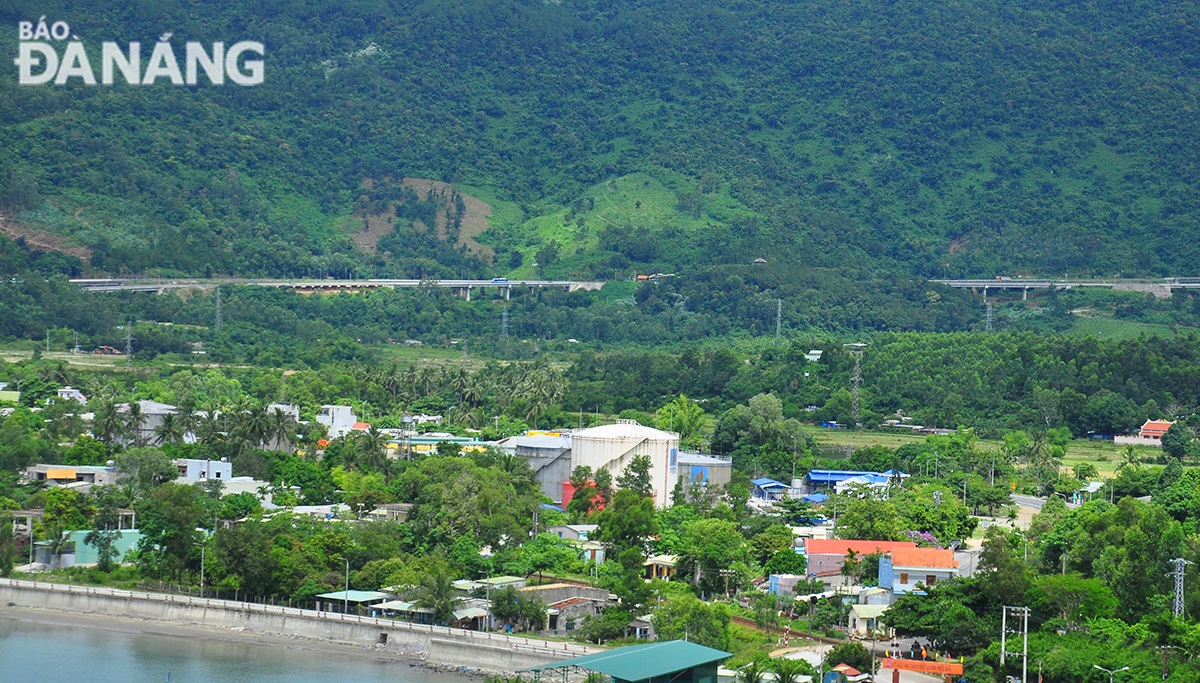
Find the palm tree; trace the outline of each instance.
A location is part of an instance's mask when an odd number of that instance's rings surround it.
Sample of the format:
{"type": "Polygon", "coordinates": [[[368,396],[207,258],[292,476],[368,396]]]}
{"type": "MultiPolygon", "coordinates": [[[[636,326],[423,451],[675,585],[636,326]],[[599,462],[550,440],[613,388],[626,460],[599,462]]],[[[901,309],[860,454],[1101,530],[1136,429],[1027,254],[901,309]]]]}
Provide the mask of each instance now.
{"type": "Polygon", "coordinates": [[[142,433],[147,420],[147,415],[143,414],[140,402],[135,400],[128,404],[125,426],[126,433],[135,446],[140,446],[144,445],[144,438],[142,433]]]}
{"type": "Polygon", "coordinates": [[[442,562],[438,562],[432,572],[423,577],[417,590],[417,599],[414,603],[420,607],[432,610],[435,622],[442,625],[448,624],[455,610],[463,602],[453,584],[454,580],[447,566],[442,562]]]}
{"type": "Polygon", "coordinates": [[[155,439],[154,441],[156,445],[161,446],[171,444],[177,444],[183,441],[186,430],[182,419],[175,413],[168,413],[163,416],[162,422],[154,429],[155,439]]]}
{"type": "Polygon", "coordinates": [[[369,430],[355,435],[351,445],[358,455],[356,462],[365,469],[376,471],[384,470],[387,463],[386,448],[387,438],[373,425],[369,430]]]}
{"type": "Polygon", "coordinates": [[[798,683],[800,675],[805,675],[810,667],[802,660],[796,660],[784,658],[779,658],[772,661],[772,667],[774,670],[776,683],[798,683]]]}
{"type": "Polygon", "coordinates": [[[192,434],[194,438],[197,426],[196,405],[195,399],[190,395],[185,395],[180,400],[177,407],[178,420],[183,430],[183,435],[192,434]]]}
{"type": "Polygon", "coordinates": [[[205,445],[214,446],[223,442],[226,438],[226,415],[216,403],[211,403],[197,418],[196,434],[199,441],[205,445]]]}
{"type": "Polygon", "coordinates": [[[753,661],[738,670],[737,677],[738,683],[761,683],[764,671],[757,661],[753,661]]]}
{"type": "Polygon", "coordinates": [[[267,444],[274,450],[282,450],[291,451],[296,425],[292,415],[279,408],[275,408],[269,415],[267,438],[267,444]]]}
{"type": "Polygon", "coordinates": [[[111,399],[106,399],[97,406],[94,414],[92,432],[97,439],[111,446],[117,435],[124,432],[125,422],[119,411],[117,404],[111,399]]]}

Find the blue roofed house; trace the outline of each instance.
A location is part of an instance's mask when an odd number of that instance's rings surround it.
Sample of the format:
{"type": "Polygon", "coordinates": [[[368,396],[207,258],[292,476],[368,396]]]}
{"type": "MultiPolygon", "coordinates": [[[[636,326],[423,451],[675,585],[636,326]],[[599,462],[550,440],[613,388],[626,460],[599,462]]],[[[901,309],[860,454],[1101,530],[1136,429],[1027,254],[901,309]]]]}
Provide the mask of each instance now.
{"type": "Polygon", "coordinates": [[[751,481],[753,488],[751,493],[752,497],[763,501],[775,501],[782,500],[787,497],[791,487],[779,481],[768,478],[758,478],[751,481]]]}

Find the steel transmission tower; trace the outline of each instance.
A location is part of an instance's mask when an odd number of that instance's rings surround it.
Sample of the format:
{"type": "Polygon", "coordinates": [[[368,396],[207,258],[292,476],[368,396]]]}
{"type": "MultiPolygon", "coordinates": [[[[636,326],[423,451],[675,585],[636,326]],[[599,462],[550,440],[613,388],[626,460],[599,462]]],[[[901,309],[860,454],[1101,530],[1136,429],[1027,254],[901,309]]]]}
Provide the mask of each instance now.
{"type": "Polygon", "coordinates": [[[777,299],[776,323],[775,330],[775,338],[777,344],[781,334],[782,310],[782,299],[777,299]]]}
{"type": "Polygon", "coordinates": [[[1182,618],[1184,611],[1184,584],[1185,566],[1193,563],[1183,558],[1177,558],[1170,561],[1175,565],[1175,571],[1167,576],[1174,576],[1173,614],[1176,618],[1182,618]]]}
{"type": "Polygon", "coordinates": [[[501,324],[501,328],[500,333],[501,337],[507,337],[509,333],[508,322],[508,312],[507,308],[502,309],[501,324]]]}
{"type": "Polygon", "coordinates": [[[866,345],[862,343],[851,343],[843,345],[854,358],[854,366],[851,379],[852,389],[852,409],[855,428],[861,428],[861,418],[860,387],[862,382],[861,365],[861,361],[866,345]]]}
{"type": "Polygon", "coordinates": [[[132,342],[136,339],[132,335],[132,321],[128,321],[126,327],[126,334],[124,339],[125,343],[125,347],[124,351],[126,356],[127,367],[131,366],[132,352],[132,342]]]}
{"type": "Polygon", "coordinates": [[[986,307],[986,331],[990,333],[993,328],[993,306],[991,302],[987,302],[986,307]]]}
{"type": "Polygon", "coordinates": [[[215,311],[215,320],[214,325],[216,329],[220,329],[222,325],[221,294],[218,286],[215,290],[215,299],[214,303],[215,311]]]}

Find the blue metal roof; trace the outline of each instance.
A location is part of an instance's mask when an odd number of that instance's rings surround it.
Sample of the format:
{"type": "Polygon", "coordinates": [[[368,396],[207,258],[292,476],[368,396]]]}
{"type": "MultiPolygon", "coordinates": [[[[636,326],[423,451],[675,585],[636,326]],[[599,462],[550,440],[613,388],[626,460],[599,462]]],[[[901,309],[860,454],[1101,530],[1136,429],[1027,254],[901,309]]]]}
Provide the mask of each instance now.
{"type": "Polygon", "coordinates": [[[801,498],[802,501],[812,503],[823,503],[829,501],[829,496],[825,494],[817,493],[813,494],[807,495],[801,498]]]}
{"type": "Polygon", "coordinates": [[[787,484],[768,478],[759,478],[751,481],[756,487],[764,489],[769,488],[789,488],[787,484]]]}
{"type": "Polygon", "coordinates": [[[895,476],[907,476],[902,472],[898,473],[892,469],[882,473],[866,471],[811,470],[806,476],[810,482],[817,483],[835,484],[846,479],[854,477],[866,477],[875,482],[884,482],[895,476]]]}

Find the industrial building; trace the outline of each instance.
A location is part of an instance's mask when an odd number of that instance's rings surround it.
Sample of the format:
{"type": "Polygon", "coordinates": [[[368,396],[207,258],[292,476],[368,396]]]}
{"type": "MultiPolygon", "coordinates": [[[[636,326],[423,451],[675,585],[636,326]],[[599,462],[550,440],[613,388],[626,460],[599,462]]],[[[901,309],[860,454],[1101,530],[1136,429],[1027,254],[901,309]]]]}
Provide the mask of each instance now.
{"type": "Polygon", "coordinates": [[[643,426],[632,420],[619,420],[616,424],[600,426],[575,432],[572,436],[571,470],[581,465],[589,467],[594,471],[604,469],[610,472],[615,480],[637,456],[645,455],[650,458],[653,495],[656,507],[667,507],[670,503],[670,497],[678,479],[678,450],[679,442],[677,434],[643,426]]]}

